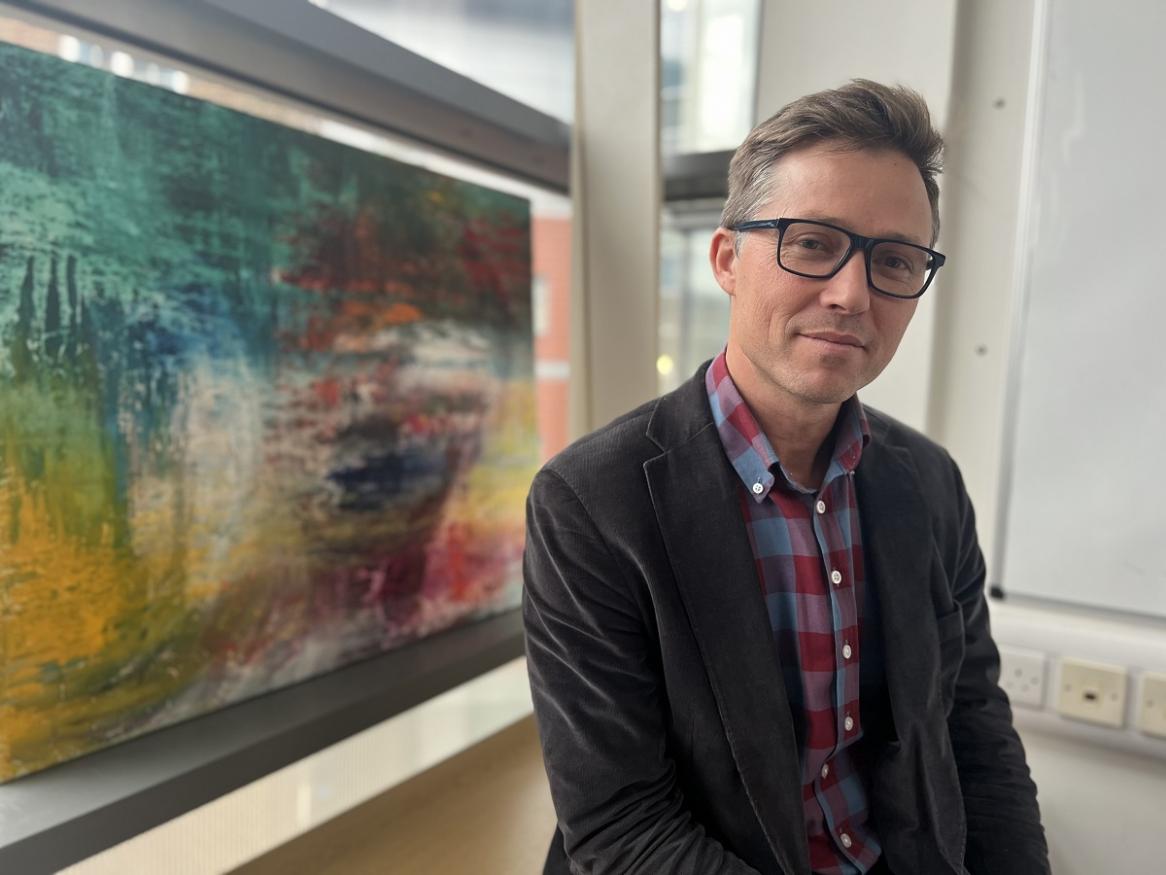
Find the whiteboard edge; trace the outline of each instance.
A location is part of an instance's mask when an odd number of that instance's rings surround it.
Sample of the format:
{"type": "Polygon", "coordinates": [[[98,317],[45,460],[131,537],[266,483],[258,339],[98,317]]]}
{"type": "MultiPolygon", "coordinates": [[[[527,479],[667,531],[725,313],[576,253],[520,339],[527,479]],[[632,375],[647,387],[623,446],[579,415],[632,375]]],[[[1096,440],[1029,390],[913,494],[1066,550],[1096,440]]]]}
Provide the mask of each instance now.
{"type": "Polygon", "coordinates": [[[1017,421],[1019,413],[1024,336],[1027,321],[1032,264],[1030,240],[1034,224],[1034,202],[1044,99],[1050,0],[1034,0],[1033,23],[1026,104],[1024,140],[1020,177],[1018,215],[1015,239],[1010,341],[1006,372],[996,524],[992,567],[996,583],[1004,588],[1007,539],[1017,437],[1017,421]]]}

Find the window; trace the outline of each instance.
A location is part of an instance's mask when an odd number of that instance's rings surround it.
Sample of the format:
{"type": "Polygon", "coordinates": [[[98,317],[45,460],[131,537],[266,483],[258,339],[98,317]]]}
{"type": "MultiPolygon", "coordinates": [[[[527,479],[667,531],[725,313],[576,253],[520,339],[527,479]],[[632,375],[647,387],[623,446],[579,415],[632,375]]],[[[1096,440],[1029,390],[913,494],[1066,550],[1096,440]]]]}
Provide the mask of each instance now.
{"type": "Polygon", "coordinates": [[[752,127],[755,114],[756,86],[761,9],[759,0],[664,0],[661,19],[661,143],[664,154],[714,151],[735,148],[752,127]]]}
{"type": "Polygon", "coordinates": [[[728,329],[729,297],[716,282],[707,258],[710,238],[717,224],[717,216],[704,213],[688,215],[665,212],[661,237],[661,289],[658,343],[659,354],[657,365],[660,392],[669,391],[691,376],[700,364],[716,355],[724,345],[728,329]]]}
{"type": "Polygon", "coordinates": [[[309,0],[314,4],[378,35],[506,95],[564,121],[572,121],[574,106],[574,55],[573,0],[309,0]]]}

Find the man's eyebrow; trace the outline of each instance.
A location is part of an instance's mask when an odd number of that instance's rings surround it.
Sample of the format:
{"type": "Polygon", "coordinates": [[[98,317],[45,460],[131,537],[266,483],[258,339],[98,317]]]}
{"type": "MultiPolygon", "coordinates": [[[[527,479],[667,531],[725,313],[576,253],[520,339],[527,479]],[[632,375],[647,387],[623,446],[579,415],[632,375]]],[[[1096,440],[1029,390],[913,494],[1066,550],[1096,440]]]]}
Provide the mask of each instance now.
{"type": "MultiPolygon", "coordinates": [[[[929,248],[929,241],[923,241],[910,235],[895,231],[885,231],[880,233],[863,235],[871,238],[892,240],[929,248]]],[[[853,230],[844,220],[834,216],[815,214],[803,214],[795,218],[808,219],[838,226],[849,230],[853,230]]]]}

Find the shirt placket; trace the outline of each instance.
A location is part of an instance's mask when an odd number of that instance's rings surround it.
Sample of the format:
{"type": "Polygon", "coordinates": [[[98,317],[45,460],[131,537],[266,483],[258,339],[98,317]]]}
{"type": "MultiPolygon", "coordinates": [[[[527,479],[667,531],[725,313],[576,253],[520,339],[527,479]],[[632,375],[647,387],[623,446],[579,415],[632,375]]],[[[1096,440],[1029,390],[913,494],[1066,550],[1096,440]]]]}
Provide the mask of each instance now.
{"type": "Polygon", "coordinates": [[[861,737],[857,690],[858,642],[847,637],[857,626],[857,607],[853,565],[846,543],[847,539],[838,530],[838,524],[831,514],[837,502],[845,502],[844,488],[847,484],[847,475],[843,473],[826,481],[812,501],[813,530],[823,559],[832,611],[833,644],[835,657],[834,695],[836,742],[832,753],[823,765],[815,783],[815,790],[830,832],[842,853],[857,866],[854,853],[857,837],[853,835],[845,821],[838,822],[823,785],[829,779],[833,759],[861,737]]]}

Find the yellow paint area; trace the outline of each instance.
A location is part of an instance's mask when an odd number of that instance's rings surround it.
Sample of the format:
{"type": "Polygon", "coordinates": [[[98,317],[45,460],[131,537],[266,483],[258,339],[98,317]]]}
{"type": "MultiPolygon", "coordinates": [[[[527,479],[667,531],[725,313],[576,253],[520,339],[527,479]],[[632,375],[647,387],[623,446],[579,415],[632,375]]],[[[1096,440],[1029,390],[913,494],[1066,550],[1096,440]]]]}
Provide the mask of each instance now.
{"type": "Polygon", "coordinates": [[[162,661],[142,659],[168,637],[182,610],[173,599],[148,603],[142,566],[109,543],[109,537],[87,545],[63,537],[43,498],[10,478],[0,490],[0,532],[18,523],[20,538],[5,546],[0,593],[0,781],[77,755],[95,746],[91,737],[159,698],[179,680],[162,661]],[[126,672],[136,676],[137,683],[113,682],[126,672]],[[19,507],[17,520],[10,519],[13,506],[19,507]]]}

